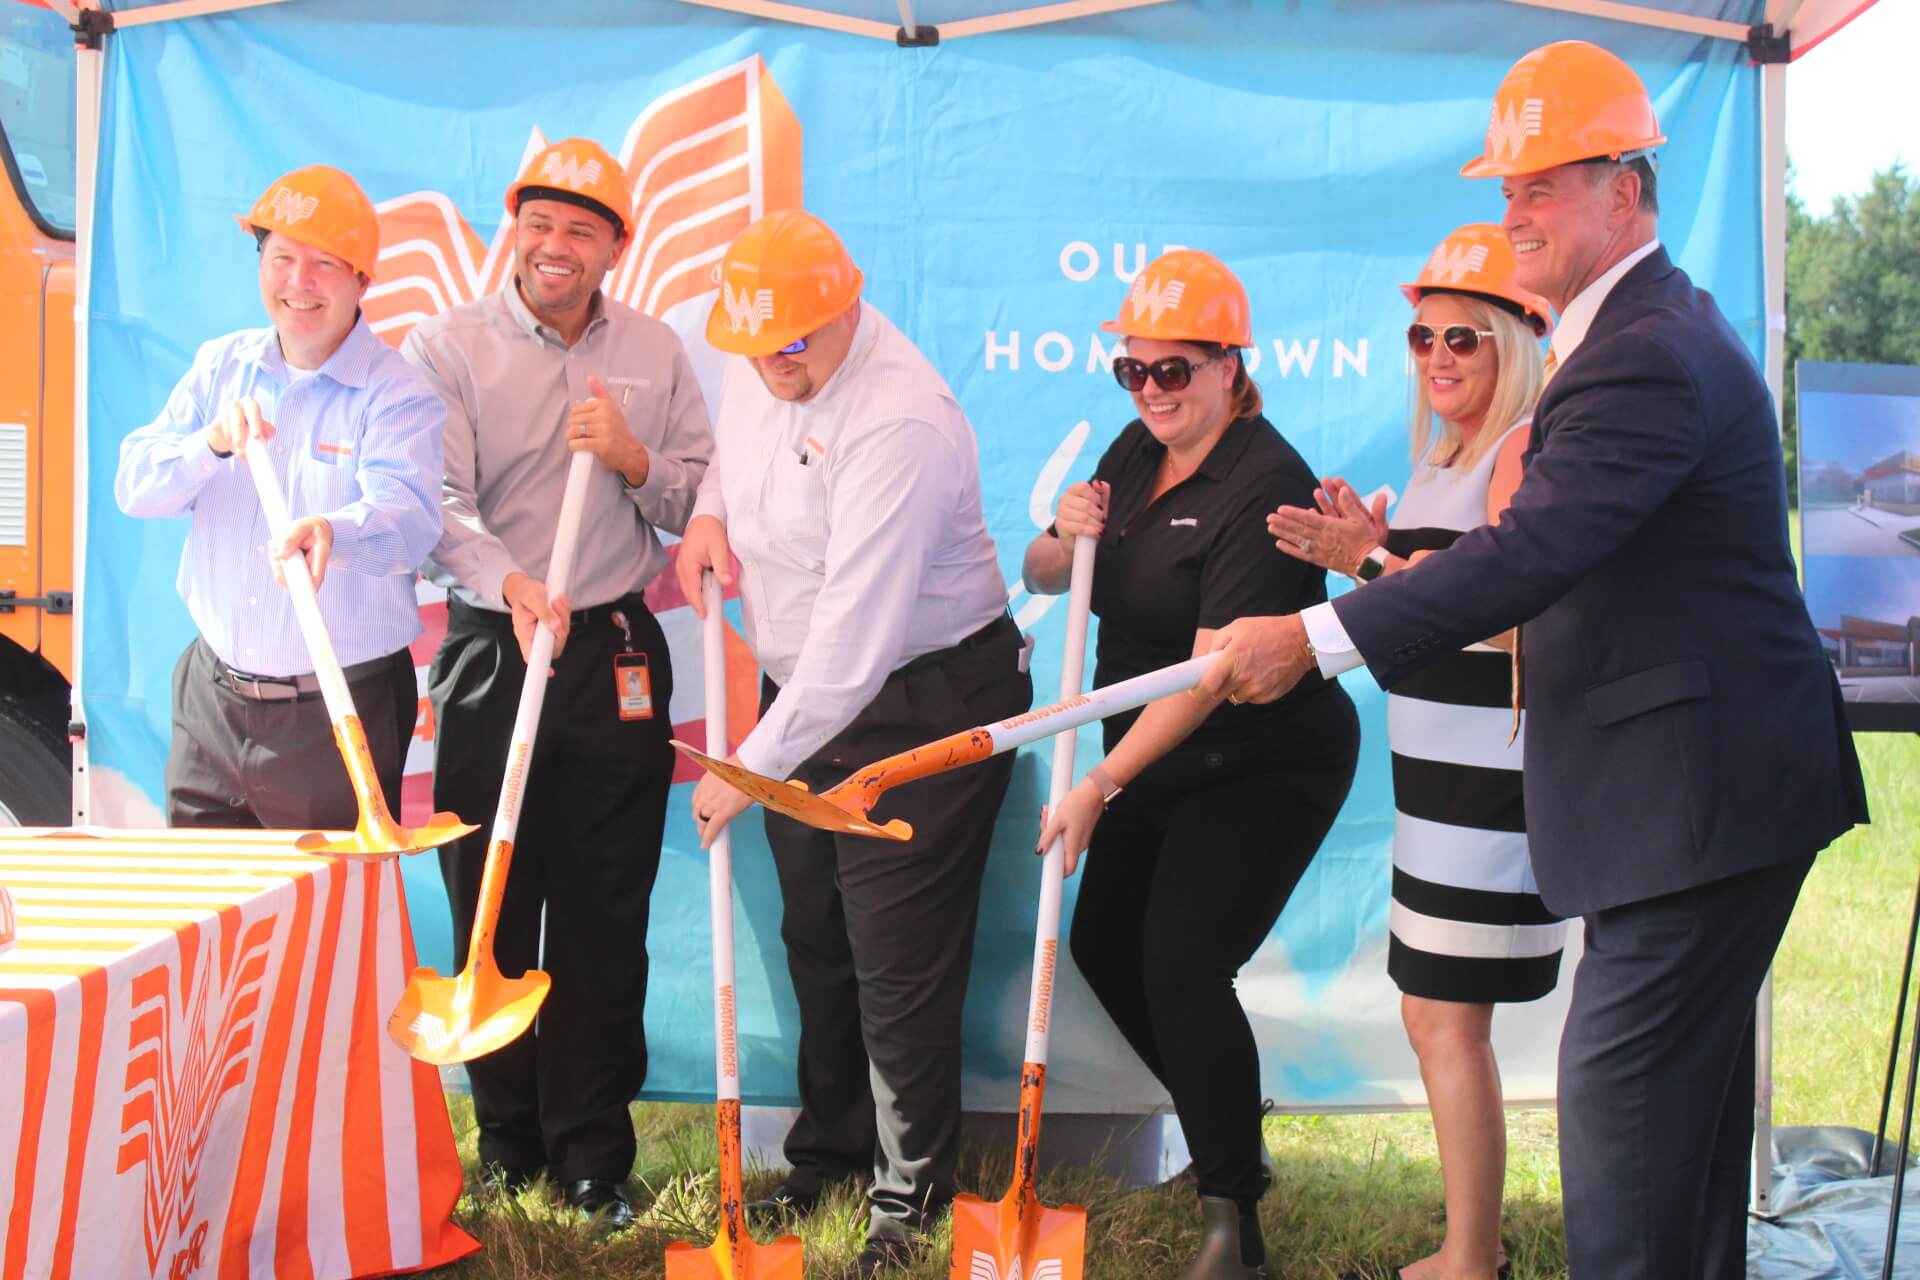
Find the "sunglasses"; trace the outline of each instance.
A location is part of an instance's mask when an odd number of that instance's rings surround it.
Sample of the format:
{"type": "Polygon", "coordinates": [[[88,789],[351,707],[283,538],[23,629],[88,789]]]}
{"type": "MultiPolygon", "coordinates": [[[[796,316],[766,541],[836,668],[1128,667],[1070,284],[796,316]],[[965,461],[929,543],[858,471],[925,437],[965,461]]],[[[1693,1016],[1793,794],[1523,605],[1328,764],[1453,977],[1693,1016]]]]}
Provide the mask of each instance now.
{"type": "Polygon", "coordinates": [[[1425,323],[1413,323],[1407,331],[1408,346],[1415,356],[1425,357],[1431,354],[1436,337],[1441,339],[1451,353],[1460,358],[1472,357],[1479,350],[1482,339],[1495,337],[1494,331],[1477,329],[1467,324],[1451,324],[1439,330],[1425,323]]]}
{"type": "Polygon", "coordinates": [[[1223,357],[1217,355],[1193,362],[1182,356],[1169,356],[1149,364],[1134,358],[1122,356],[1114,359],[1111,367],[1117,383],[1130,392],[1137,392],[1143,389],[1149,377],[1163,390],[1178,391],[1189,386],[1194,371],[1215,363],[1223,357]]]}
{"type": "Polygon", "coordinates": [[[808,337],[804,336],[779,349],[777,354],[789,356],[804,353],[808,348],[808,337]]]}

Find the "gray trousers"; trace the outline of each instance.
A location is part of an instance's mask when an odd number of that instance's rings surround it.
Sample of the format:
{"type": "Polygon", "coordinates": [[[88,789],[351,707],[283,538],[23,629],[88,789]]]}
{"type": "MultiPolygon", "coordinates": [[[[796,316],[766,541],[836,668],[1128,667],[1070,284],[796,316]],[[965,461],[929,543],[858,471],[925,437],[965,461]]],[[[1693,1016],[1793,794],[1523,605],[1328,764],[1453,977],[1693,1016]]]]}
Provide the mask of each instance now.
{"type": "MultiPolygon", "coordinates": [[[[263,701],[244,696],[217,680],[218,659],[198,636],[177,662],[173,679],[173,729],[165,776],[168,825],[186,827],[351,830],[357,822],[358,804],[335,739],[326,705],[318,693],[297,700],[263,701]]],[[[383,666],[348,682],[389,809],[398,814],[404,757],[418,716],[415,668],[408,649],[389,655],[383,666]]]]}
{"type": "MultiPolygon", "coordinates": [[[[902,1240],[952,1199],[958,1150],[961,1072],[961,1025],[982,879],[997,814],[1010,782],[1014,756],[1008,755],[907,785],[885,796],[875,813],[911,822],[915,838],[906,844],[822,832],[768,812],[765,825],[785,903],[781,930],[800,1013],[798,1076],[801,1111],[784,1144],[794,1187],[810,1191],[828,1180],[873,1168],[869,1237],[902,1240]]],[[[895,671],[861,715],[793,774],[817,790],[833,785],[863,764],[941,736],[1020,713],[1032,705],[1032,679],[1018,670],[1019,635],[1005,618],[966,642],[895,671]]],[[[763,693],[763,710],[776,691],[769,683],[763,693]]]]}

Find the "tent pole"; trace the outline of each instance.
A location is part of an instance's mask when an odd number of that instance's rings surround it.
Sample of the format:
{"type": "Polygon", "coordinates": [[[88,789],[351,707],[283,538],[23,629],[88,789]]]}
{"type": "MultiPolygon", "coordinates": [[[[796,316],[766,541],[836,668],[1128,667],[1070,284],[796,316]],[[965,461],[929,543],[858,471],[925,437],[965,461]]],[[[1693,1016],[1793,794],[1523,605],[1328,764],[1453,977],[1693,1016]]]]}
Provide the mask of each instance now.
{"type": "Polygon", "coordinates": [[[1619,0],[1508,0],[1509,3],[1521,4],[1584,16],[1612,20],[1746,43],[1751,30],[1744,24],[1652,9],[1642,4],[1624,3],[1619,0]]]}
{"type": "MultiPolygon", "coordinates": [[[[84,40],[76,44],[76,225],[74,335],[72,543],[74,598],[71,646],[71,692],[69,736],[72,748],[72,819],[76,825],[94,820],[84,702],[85,634],[88,594],[85,588],[89,513],[88,390],[90,290],[95,228],[95,199],[100,137],[100,114],[104,51],[97,36],[92,47],[84,40]]],[[[98,7],[97,0],[88,0],[86,8],[98,7]]]]}

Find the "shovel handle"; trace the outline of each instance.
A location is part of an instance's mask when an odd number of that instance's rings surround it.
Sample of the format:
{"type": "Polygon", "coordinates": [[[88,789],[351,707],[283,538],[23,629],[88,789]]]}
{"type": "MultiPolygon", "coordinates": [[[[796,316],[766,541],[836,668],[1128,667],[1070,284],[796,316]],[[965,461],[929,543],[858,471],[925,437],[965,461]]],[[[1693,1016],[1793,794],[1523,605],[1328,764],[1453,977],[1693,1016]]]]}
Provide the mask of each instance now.
{"type": "MultiPolygon", "coordinates": [[[[1043,1070],[1048,1058],[1051,1004],[1054,990],[1064,878],[1065,847],[1064,836],[1050,843],[1042,865],[1024,1061],[1043,1070]]],[[[1089,618],[1096,540],[1085,536],[1075,540],[1070,581],[1066,644],[1063,657],[1059,698],[1063,704],[1079,695],[1083,689],[1085,647],[1089,618]]],[[[1048,805],[1056,809],[1073,785],[1077,728],[1060,731],[1054,738],[1048,805]]]]}
{"type": "MultiPolygon", "coordinates": [[[[295,614],[311,656],[329,714],[336,726],[355,714],[348,686],[317,601],[317,592],[303,555],[295,551],[280,562],[295,614]]],[[[254,439],[244,453],[271,535],[276,542],[285,535],[292,519],[271,454],[272,444],[254,439]]]]}
{"type": "MultiPolygon", "coordinates": [[[[710,921],[714,1000],[717,1098],[737,1103],[740,1096],[736,1015],[730,829],[721,830],[709,850],[710,921]]],[[[722,592],[717,578],[710,572],[703,575],[704,606],[703,643],[707,752],[724,759],[730,749],[727,737],[727,690],[722,592]]]]}

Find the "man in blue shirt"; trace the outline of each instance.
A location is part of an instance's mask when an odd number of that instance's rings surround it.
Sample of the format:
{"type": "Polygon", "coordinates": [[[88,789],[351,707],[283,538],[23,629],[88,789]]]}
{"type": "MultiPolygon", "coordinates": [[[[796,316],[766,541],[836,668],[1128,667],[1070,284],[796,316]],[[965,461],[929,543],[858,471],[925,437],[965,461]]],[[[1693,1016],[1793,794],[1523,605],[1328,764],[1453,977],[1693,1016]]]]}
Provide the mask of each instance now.
{"type": "Polygon", "coordinates": [[[345,829],[353,827],[358,810],[289,596],[275,583],[277,561],[291,549],[300,549],[318,586],[320,608],[346,674],[390,807],[398,808],[401,771],[416,717],[417,691],[409,644],[421,631],[414,591],[415,569],[439,539],[444,404],[424,378],[374,335],[358,309],[378,257],[379,225],[373,205],[348,174],[311,165],[278,178],[239,222],[258,241],[261,297],[272,327],[240,331],[205,343],[156,420],[125,438],[115,485],[117,505],[130,516],[191,518],[176,584],[200,633],[174,669],[172,741],[166,771],[168,821],[177,826],[345,829]],[[247,447],[271,449],[295,520],[280,542],[273,541],[244,456],[247,447]]]}

